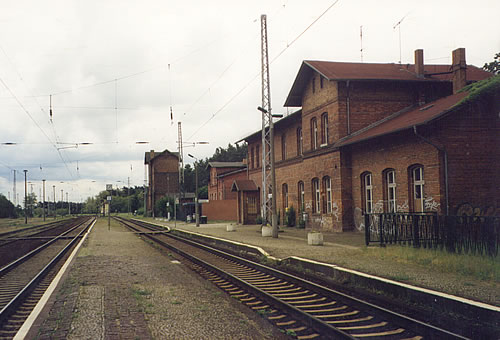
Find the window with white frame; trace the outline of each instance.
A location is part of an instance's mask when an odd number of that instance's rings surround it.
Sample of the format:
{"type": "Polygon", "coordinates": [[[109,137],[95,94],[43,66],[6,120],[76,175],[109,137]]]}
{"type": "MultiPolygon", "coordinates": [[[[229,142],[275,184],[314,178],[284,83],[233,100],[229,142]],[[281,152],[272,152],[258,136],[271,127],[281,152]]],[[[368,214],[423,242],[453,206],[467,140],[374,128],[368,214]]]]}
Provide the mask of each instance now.
{"type": "Polygon", "coordinates": [[[422,166],[418,166],[413,168],[412,173],[413,195],[413,204],[414,212],[424,212],[424,183],[425,185],[424,179],[423,168],[422,166]]]}
{"type": "Polygon", "coordinates": [[[285,214],[287,207],[288,209],[288,186],[285,182],[282,186],[282,205],[283,211],[285,214]]]}
{"type": "Polygon", "coordinates": [[[286,136],[284,132],[283,135],[281,137],[281,146],[282,156],[282,160],[285,160],[286,158],[287,151],[286,146],[286,136]]]}
{"type": "Polygon", "coordinates": [[[297,130],[297,155],[299,155],[299,156],[303,154],[303,143],[302,128],[299,127],[297,130]]]}
{"type": "Polygon", "coordinates": [[[299,209],[302,211],[304,211],[305,207],[304,208],[305,198],[304,182],[300,181],[298,183],[298,191],[299,205],[299,209]]]}
{"type": "Polygon", "coordinates": [[[363,177],[363,183],[364,201],[365,212],[368,213],[372,213],[373,209],[373,193],[372,178],[372,174],[370,173],[365,173],[363,177]]]}
{"type": "Polygon", "coordinates": [[[320,213],[320,191],[319,180],[318,178],[314,178],[312,181],[313,197],[313,213],[320,213]]]}
{"type": "Polygon", "coordinates": [[[316,118],[312,118],[311,121],[311,146],[312,150],[314,150],[318,148],[318,129],[317,122],[316,118]]]}
{"type": "Polygon", "coordinates": [[[397,212],[396,211],[396,184],[395,171],[393,170],[388,170],[385,177],[387,194],[387,206],[388,212],[393,213],[397,212]]]}
{"type": "Polygon", "coordinates": [[[326,146],[328,143],[328,116],[327,112],[324,112],[321,117],[321,146],[326,146]]]}
{"type": "Polygon", "coordinates": [[[328,175],[323,178],[323,185],[325,193],[325,202],[326,204],[324,213],[331,213],[332,211],[332,196],[331,183],[331,179],[328,175]]]}

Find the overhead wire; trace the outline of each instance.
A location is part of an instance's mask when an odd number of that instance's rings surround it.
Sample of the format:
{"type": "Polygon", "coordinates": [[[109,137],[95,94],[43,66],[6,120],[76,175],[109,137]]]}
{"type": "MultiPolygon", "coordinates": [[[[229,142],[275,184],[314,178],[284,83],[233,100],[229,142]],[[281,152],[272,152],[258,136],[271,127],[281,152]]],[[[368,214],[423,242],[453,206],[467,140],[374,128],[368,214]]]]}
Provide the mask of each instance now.
{"type": "MultiPolygon", "coordinates": [[[[211,117],[200,126],[188,139],[191,139],[204,127],[222,111],[235,99],[250,86],[250,85],[261,73],[259,72],[248,82],[234,95],[226,102],[214,113],[213,113],[211,117]]],[[[314,20],[298,35],[284,48],[274,57],[271,59],[270,64],[274,63],[285,51],[289,48],[301,37],[318,21],[332,8],[341,0],[336,0],[314,20]]]]}
{"type": "MultiPolygon", "coordinates": [[[[28,115],[35,124],[42,132],[54,147],[59,155],[62,161],[64,162],[67,169],[71,176],[71,173],[62,155],[56,145],[49,137],[24,106],[18,98],[14,94],[12,90],[8,87],[4,81],[0,78],[4,86],[9,92],[11,95],[28,115]]],[[[8,55],[4,49],[0,46],[3,53],[21,81],[25,86],[24,79],[20,73],[17,68],[10,59],[8,55]]],[[[33,97],[36,103],[42,112],[46,115],[45,111],[38,101],[36,97],[33,97]]],[[[52,124],[52,101],[50,101],[50,121],[52,124]]],[[[57,144],[57,136],[55,133],[56,139],[57,144]]]]}

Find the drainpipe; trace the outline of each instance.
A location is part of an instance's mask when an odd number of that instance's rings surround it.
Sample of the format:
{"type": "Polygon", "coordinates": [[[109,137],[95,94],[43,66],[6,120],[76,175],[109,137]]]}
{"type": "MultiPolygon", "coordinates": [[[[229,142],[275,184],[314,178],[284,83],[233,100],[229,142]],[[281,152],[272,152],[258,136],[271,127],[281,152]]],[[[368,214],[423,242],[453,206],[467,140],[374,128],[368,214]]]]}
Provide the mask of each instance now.
{"type": "Polygon", "coordinates": [[[350,101],[349,92],[350,82],[351,81],[347,80],[346,85],[346,97],[347,115],[347,134],[350,135],[350,101]]]}
{"type": "Polygon", "coordinates": [[[449,215],[449,209],[448,188],[448,160],[447,153],[444,147],[440,147],[433,143],[429,140],[422,136],[417,133],[417,129],[416,126],[413,126],[413,131],[415,135],[425,142],[433,146],[434,147],[439,151],[443,152],[444,156],[445,186],[445,191],[446,211],[446,215],[449,215]]]}

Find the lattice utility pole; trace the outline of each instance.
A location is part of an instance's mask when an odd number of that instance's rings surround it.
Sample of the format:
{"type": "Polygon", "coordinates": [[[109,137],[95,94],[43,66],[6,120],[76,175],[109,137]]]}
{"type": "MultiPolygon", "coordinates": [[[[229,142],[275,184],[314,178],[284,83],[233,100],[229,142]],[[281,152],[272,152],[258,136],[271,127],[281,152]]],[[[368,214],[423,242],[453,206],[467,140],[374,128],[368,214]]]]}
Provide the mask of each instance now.
{"type": "Polygon", "coordinates": [[[183,161],[183,146],[182,137],[181,122],[178,122],[178,141],[179,161],[179,184],[183,183],[184,181],[184,175],[183,168],[184,170],[183,161]]]}
{"type": "Polygon", "coordinates": [[[267,32],[267,19],[266,15],[261,15],[261,63],[262,67],[261,71],[262,83],[262,105],[258,108],[262,113],[262,211],[262,215],[263,223],[267,223],[271,221],[273,229],[272,237],[277,238],[278,236],[276,206],[276,199],[274,161],[274,147],[273,124],[271,109],[270,80],[269,71],[268,45],[267,32]]]}
{"type": "MultiPolygon", "coordinates": [[[[183,152],[183,147],[182,134],[181,123],[179,120],[178,125],[178,142],[179,164],[179,206],[182,207],[181,202],[181,198],[184,181],[184,173],[183,152]]],[[[177,218],[176,214],[176,210],[175,199],[174,200],[174,211],[175,219],[177,218]]]]}

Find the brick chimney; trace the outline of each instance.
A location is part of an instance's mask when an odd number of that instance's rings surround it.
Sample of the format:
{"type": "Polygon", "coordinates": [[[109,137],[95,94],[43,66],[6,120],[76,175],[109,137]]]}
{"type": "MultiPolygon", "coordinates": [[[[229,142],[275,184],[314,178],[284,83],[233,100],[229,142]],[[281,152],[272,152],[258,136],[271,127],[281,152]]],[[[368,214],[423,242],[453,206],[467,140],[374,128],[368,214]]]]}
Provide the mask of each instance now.
{"type": "Polygon", "coordinates": [[[452,60],[453,82],[453,93],[456,93],[466,85],[466,67],[465,52],[465,48],[458,48],[452,52],[452,60]]]}
{"type": "Polygon", "coordinates": [[[417,76],[417,77],[422,78],[424,77],[424,68],[423,51],[422,49],[418,49],[414,51],[415,67],[415,72],[417,76]]]}
{"type": "Polygon", "coordinates": [[[154,150],[150,150],[150,160],[152,160],[155,156],[155,151],[154,150]]]}

